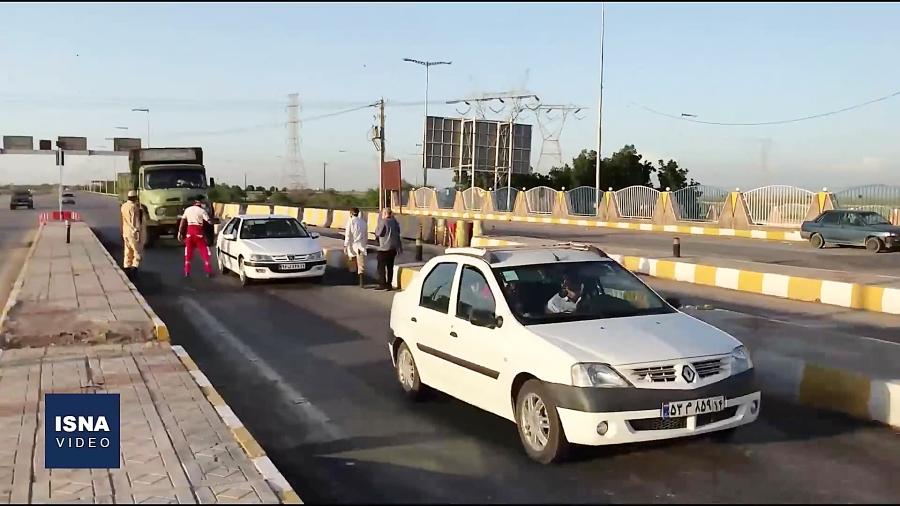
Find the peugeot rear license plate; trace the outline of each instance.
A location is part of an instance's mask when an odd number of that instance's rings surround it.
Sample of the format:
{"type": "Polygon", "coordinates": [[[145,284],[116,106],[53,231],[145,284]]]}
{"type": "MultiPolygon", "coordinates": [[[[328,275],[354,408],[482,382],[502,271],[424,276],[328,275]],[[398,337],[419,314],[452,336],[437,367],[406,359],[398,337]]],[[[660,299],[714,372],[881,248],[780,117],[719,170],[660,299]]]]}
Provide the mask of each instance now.
{"type": "Polygon", "coordinates": [[[661,410],[661,419],[691,416],[708,413],[718,412],[725,409],[726,400],[724,396],[719,396],[710,398],[663,403],[661,410]]]}
{"type": "Polygon", "coordinates": [[[280,267],[283,270],[304,270],[307,266],[303,263],[298,264],[294,263],[296,264],[281,264],[280,267]]]}

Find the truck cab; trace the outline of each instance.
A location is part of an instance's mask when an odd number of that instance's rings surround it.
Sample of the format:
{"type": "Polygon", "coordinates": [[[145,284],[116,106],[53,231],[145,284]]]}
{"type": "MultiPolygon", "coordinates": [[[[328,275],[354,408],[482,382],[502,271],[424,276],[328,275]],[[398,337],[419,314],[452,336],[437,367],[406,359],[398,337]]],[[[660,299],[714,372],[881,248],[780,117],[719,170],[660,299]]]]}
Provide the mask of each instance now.
{"type": "MultiPolygon", "coordinates": [[[[152,246],[160,236],[177,236],[179,222],[185,208],[192,204],[194,198],[198,195],[207,196],[208,186],[201,147],[192,148],[151,148],[132,150],[129,155],[131,172],[119,177],[131,179],[120,185],[120,197],[123,201],[128,189],[137,189],[142,210],[142,236],[146,246],[152,246]]],[[[209,215],[213,216],[212,206],[207,202],[209,215]]]]}

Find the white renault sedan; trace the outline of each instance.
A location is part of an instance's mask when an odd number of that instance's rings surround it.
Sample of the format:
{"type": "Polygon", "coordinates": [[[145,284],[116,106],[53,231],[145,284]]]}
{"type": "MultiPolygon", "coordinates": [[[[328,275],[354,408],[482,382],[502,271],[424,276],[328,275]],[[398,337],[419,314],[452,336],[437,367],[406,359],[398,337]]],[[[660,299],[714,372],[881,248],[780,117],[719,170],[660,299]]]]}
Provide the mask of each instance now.
{"type": "Polygon", "coordinates": [[[452,248],[427,262],[405,290],[394,295],[390,320],[389,349],[399,382],[406,394],[417,399],[429,386],[515,423],[528,456],[545,464],[561,459],[570,444],[604,445],[665,439],[719,431],[729,435],[736,427],[753,422],[759,416],[761,396],[747,349],[733,336],[677,310],[677,301],[667,302],[629,271],[594,247],[568,243],[538,247],[493,248],[452,248]]]}
{"type": "Polygon", "coordinates": [[[277,215],[240,215],[234,217],[221,229],[216,242],[216,254],[220,271],[224,274],[229,271],[236,272],[244,286],[254,280],[296,278],[313,278],[320,283],[325,273],[326,264],[323,250],[318,240],[319,235],[308,231],[305,226],[292,217],[277,215]]]}

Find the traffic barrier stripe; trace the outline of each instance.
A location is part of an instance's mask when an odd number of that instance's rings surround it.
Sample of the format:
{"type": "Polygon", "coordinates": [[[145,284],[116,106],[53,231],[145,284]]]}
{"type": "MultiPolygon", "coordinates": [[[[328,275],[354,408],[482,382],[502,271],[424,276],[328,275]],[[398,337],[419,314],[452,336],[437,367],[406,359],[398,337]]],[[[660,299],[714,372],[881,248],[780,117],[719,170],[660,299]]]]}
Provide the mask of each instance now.
{"type": "Polygon", "coordinates": [[[183,347],[172,344],[171,349],[190,373],[208,400],[224,423],[228,426],[233,436],[240,446],[248,456],[267,483],[280,499],[283,504],[302,504],[302,501],[283,476],[266,455],[265,451],[253,437],[237,416],[225,402],[191,358],[183,347]]]}

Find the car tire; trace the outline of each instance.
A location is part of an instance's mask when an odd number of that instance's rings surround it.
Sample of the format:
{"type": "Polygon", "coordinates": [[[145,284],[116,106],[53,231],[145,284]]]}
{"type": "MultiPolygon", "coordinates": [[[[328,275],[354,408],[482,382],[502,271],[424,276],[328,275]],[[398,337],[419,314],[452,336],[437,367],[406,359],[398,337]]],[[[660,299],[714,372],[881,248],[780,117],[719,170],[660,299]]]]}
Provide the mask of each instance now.
{"type": "Polygon", "coordinates": [[[401,342],[397,352],[395,363],[395,371],[397,379],[403,391],[407,398],[413,401],[421,400],[424,396],[426,388],[421,382],[418,369],[411,351],[405,342],[401,342]]]}
{"type": "Polygon", "coordinates": [[[224,275],[228,273],[229,271],[225,264],[223,256],[224,255],[221,251],[217,251],[217,260],[218,266],[220,273],[224,275]]]}
{"type": "Polygon", "coordinates": [[[246,287],[250,285],[252,281],[250,277],[246,275],[245,266],[243,261],[243,257],[238,257],[238,276],[242,287],[246,287]]]}
{"type": "Polygon", "coordinates": [[[883,250],[884,246],[883,242],[879,238],[875,237],[870,237],[866,239],[865,244],[867,250],[873,253],[877,253],[883,250]]]}
{"type": "Polygon", "coordinates": [[[515,414],[519,436],[526,453],[532,459],[542,464],[549,464],[562,461],[567,455],[570,445],[565,435],[558,416],[557,407],[554,401],[547,393],[540,380],[533,379],[525,382],[517,394],[515,414]]]}
{"type": "Polygon", "coordinates": [[[825,247],[825,242],[823,236],[818,233],[814,233],[810,238],[810,243],[814,249],[821,249],[825,247]]]}

